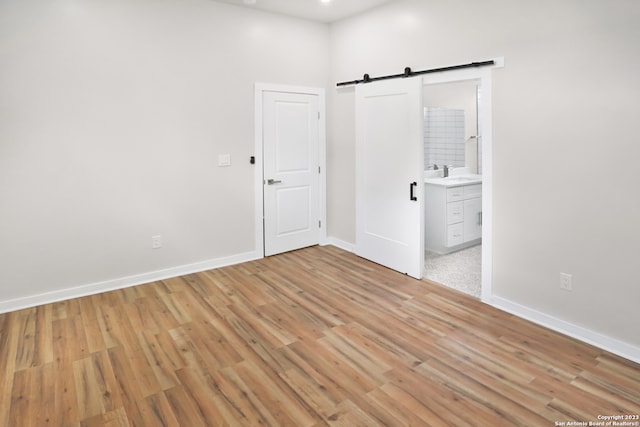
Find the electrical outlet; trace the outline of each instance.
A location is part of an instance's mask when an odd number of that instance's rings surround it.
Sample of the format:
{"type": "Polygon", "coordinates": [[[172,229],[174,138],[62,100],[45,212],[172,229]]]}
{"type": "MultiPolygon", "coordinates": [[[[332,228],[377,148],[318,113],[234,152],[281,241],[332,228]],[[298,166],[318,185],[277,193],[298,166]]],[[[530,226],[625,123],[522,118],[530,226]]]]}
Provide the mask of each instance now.
{"type": "Polygon", "coordinates": [[[567,291],[572,291],[572,275],[567,273],[560,273],[560,288],[567,291]]]}
{"type": "Polygon", "coordinates": [[[162,247],[162,236],[160,235],[155,235],[157,236],[152,236],[152,249],[157,249],[162,247]]]}

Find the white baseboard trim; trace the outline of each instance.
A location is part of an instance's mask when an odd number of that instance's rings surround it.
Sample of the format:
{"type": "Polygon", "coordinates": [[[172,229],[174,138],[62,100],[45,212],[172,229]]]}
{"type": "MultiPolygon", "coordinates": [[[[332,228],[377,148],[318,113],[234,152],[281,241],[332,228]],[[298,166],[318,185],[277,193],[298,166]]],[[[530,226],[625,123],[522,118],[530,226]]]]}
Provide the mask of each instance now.
{"type": "Polygon", "coordinates": [[[640,363],[640,347],[632,345],[588,329],[554,317],[549,315],[514,302],[504,298],[493,296],[491,299],[491,305],[497,308],[558,332],[587,343],[637,363],[640,363]]]}
{"type": "Polygon", "coordinates": [[[355,251],[355,244],[349,243],[333,237],[328,237],[324,243],[322,244],[325,245],[332,245],[349,252],[354,253],[355,251]]]}
{"type": "Polygon", "coordinates": [[[124,277],[45,293],[8,300],[0,301],[0,314],[8,312],[61,301],[129,287],[175,277],[227,266],[263,258],[257,251],[245,253],[189,264],[151,272],[124,277]]]}

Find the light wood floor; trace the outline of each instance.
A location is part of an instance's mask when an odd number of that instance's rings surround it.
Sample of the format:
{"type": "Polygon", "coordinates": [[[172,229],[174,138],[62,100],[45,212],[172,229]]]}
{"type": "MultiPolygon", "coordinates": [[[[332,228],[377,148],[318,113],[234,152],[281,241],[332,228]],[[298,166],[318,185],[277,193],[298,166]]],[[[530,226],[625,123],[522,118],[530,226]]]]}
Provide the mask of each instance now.
{"type": "Polygon", "coordinates": [[[640,366],[491,308],[470,297],[426,281],[416,281],[332,247],[314,247],[249,263],[0,315],[0,426],[220,426],[224,425],[333,426],[554,426],[556,421],[597,421],[598,415],[640,414],[640,366]]]}

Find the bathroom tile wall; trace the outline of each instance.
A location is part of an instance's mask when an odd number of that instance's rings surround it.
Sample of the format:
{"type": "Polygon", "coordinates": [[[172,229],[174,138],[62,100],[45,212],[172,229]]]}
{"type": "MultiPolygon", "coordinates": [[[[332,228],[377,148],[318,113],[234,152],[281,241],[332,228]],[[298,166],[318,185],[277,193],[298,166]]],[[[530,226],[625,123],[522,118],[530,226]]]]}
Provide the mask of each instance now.
{"type": "Polygon", "coordinates": [[[425,169],[429,166],[437,164],[439,169],[444,165],[449,165],[457,167],[465,167],[465,111],[461,109],[435,108],[429,107],[424,109],[425,169]]]}

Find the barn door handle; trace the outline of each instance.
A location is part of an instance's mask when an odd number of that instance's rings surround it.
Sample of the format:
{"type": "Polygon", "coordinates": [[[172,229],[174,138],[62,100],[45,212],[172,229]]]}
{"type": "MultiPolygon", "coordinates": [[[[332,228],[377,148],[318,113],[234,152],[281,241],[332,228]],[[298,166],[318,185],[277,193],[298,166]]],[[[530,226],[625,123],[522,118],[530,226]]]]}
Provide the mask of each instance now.
{"type": "Polygon", "coordinates": [[[417,201],[417,197],[414,194],[414,189],[417,185],[417,182],[414,182],[410,183],[410,200],[413,201],[417,201]]]}

